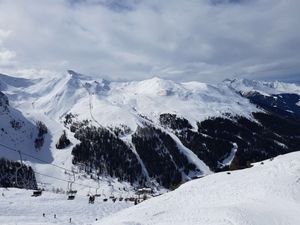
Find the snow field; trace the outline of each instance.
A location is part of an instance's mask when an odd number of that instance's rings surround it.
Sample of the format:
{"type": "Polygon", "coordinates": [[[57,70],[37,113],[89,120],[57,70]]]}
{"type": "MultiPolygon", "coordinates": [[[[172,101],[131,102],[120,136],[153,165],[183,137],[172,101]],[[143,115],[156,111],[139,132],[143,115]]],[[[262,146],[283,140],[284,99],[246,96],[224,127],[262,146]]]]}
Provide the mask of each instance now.
{"type": "Polygon", "coordinates": [[[36,197],[31,197],[33,191],[12,188],[8,189],[0,188],[0,224],[7,225],[42,225],[59,224],[61,225],[66,224],[83,225],[91,224],[105,216],[109,215],[125,208],[132,206],[135,203],[125,201],[113,203],[110,199],[106,202],[103,202],[103,197],[96,197],[95,204],[88,204],[88,196],[79,195],[78,194],[74,200],[67,200],[67,196],[64,194],[56,194],[49,192],[43,192],[42,196],[36,197]],[[71,217],[72,223],[68,222],[71,217]],[[45,213],[45,217],[43,217],[43,213],[45,213]],[[56,218],[54,218],[54,214],[56,214],[56,218]],[[3,192],[4,196],[1,195],[3,192]]]}
{"type": "Polygon", "coordinates": [[[102,225],[110,224],[117,225],[204,225],[284,225],[288,224],[293,225],[300,224],[300,151],[277,157],[273,160],[267,160],[262,163],[256,163],[252,168],[241,170],[214,174],[186,183],[174,191],[152,199],[107,217],[95,224],[102,225]]]}

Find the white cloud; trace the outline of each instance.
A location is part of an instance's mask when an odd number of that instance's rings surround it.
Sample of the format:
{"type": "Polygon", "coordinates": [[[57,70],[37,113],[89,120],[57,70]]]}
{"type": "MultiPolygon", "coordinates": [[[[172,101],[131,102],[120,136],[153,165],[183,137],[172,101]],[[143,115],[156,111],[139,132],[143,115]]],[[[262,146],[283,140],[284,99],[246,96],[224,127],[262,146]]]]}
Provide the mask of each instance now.
{"type": "Polygon", "coordinates": [[[16,56],[16,54],[15,52],[4,48],[3,45],[3,41],[10,35],[10,31],[8,30],[4,30],[0,29],[0,66],[5,67],[11,67],[15,62],[14,60],[16,56]]]}
{"type": "MultiPolygon", "coordinates": [[[[300,4],[298,0],[249,0],[238,1],[228,0],[224,1],[198,0],[181,1],[137,0],[132,1],[126,0],[45,0],[41,1],[27,0],[0,0],[0,61],[10,62],[10,71],[30,68],[63,71],[67,69],[73,69],[83,73],[88,73],[108,76],[114,79],[143,79],[153,75],[166,77],[172,79],[186,80],[217,81],[235,75],[257,78],[282,77],[300,73],[300,32],[298,28],[300,4]]],[[[0,68],[5,69],[4,64],[0,63],[0,68]]]]}
{"type": "Polygon", "coordinates": [[[8,50],[3,50],[1,51],[0,49],[0,65],[5,65],[10,64],[15,57],[16,56],[15,52],[8,50]]]}

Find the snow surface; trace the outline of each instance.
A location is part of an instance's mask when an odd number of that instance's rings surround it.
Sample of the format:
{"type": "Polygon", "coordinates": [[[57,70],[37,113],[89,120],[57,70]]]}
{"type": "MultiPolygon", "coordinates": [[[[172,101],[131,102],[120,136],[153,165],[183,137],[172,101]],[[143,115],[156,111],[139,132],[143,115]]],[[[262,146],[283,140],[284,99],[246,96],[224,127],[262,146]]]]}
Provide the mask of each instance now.
{"type": "Polygon", "coordinates": [[[0,188],[0,193],[5,195],[4,196],[0,195],[0,224],[7,225],[44,225],[57,224],[61,225],[66,224],[75,224],[80,225],[91,224],[105,216],[109,215],[125,208],[132,206],[135,203],[122,201],[116,201],[114,204],[111,199],[106,202],[103,201],[103,197],[96,198],[95,203],[93,204],[88,204],[88,196],[78,196],[73,200],[67,200],[67,196],[62,194],[57,194],[49,192],[43,192],[42,196],[36,197],[31,197],[33,191],[12,188],[8,189],[0,188]],[[43,217],[43,213],[45,213],[45,217],[43,217]],[[54,218],[54,214],[56,214],[56,218],[54,218]],[[70,217],[72,222],[69,222],[70,217]]]}
{"type": "Polygon", "coordinates": [[[300,152],[296,152],[280,156],[272,160],[267,160],[262,163],[255,163],[253,167],[248,169],[233,171],[229,174],[225,172],[213,174],[184,184],[174,191],[148,200],[136,206],[129,208],[107,217],[100,221],[95,223],[95,225],[172,225],[188,225],[193,224],[202,225],[230,225],[234,224],[243,225],[259,225],[300,224],[300,152]]]}
{"type": "Polygon", "coordinates": [[[122,124],[126,124],[134,131],[139,123],[140,119],[139,115],[145,116],[157,124],[160,113],[174,113],[187,119],[195,126],[197,122],[213,116],[221,116],[225,113],[229,113],[247,116],[252,112],[257,110],[247,99],[243,98],[230,89],[227,85],[210,85],[198,82],[178,83],[168,80],[164,80],[156,77],[143,81],[121,82],[114,82],[101,79],[99,80],[94,80],[88,76],[84,76],[73,71],[69,71],[67,75],[41,78],[28,81],[22,86],[21,82],[24,78],[16,78],[21,79],[16,86],[13,82],[7,82],[7,79],[0,80],[0,82],[5,84],[3,89],[10,99],[13,104],[20,110],[27,113],[36,112],[44,114],[57,121],[61,119],[66,113],[71,112],[79,115],[79,119],[90,119],[95,120],[103,126],[118,126],[122,124]]]}
{"type": "MultiPolygon", "coordinates": [[[[87,119],[97,126],[129,126],[133,132],[121,139],[131,145],[131,134],[146,120],[154,126],[163,129],[159,124],[159,114],[164,113],[174,113],[187,119],[195,128],[197,122],[213,116],[223,116],[227,113],[236,114],[250,118],[252,112],[260,110],[236,93],[238,85],[234,86],[227,83],[216,85],[210,85],[198,82],[178,83],[172,81],[155,78],[143,81],[119,82],[91,78],[69,70],[66,75],[48,74],[44,78],[32,77],[16,78],[0,74],[0,90],[8,96],[10,102],[9,111],[0,110],[0,126],[9,132],[2,132],[1,143],[23,151],[45,161],[70,170],[77,170],[74,187],[78,193],[75,201],[66,201],[66,196],[47,192],[38,198],[30,198],[31,191],[12,189],[2,191],[6,193],[0,203],[0,224],[67,224],[71,215],[75,224],[90,224],[95,220],[131,205],[120,203],[119,205],[100,202],[92,206],[88,205],[86,195],[90,188],[84,186],[100,187],[101,193],[107,195],[124,195],[123,187],[130,196],[134,193],[133,188],[126,182],[119,183],[116,179],[102,177],[99,183],[87,177],[72,165],[71,148],[78,142],[68,130],[67,134],[73,145],[60,151],[55,148],[56,143],[65,128],[62,121],[65,114],[71,112],[78,115],[78,119],[87,119]],[[44,146],[38,151],[32,147],[37,131],[34,125],[39,120],[44,122],[48,128],[44,146]],[[19,129],[12,129],[10,120],[20,121],[23,126],[19,129]],[[58,218],[48,217],[48,213],[56,213],[58,218]],[[40,217],[45,210],[46,218],[40,217]]],[[[253,169],[232,172],[230,176],[225,173],[215,174],[187,183],[174,192],[153,199],[104,220],[100,224],[210,224],[281,224],[300,224],[295,215],[299,214],[299,153],[295,153],[279,157],[272,162],[266,161],[264,165],[257,164],[253,169]],[[274,213],[274,223],[271,217],[274,213]]],[[[73,173],[27,157],[23,157],[24,162],[30,165],[39,173],[58,178],[62,181],[36,174],[39,186],[49,190],[54,188],[67,189],[66,180],[73,180],[73,173]]],[[[208,167],[180,142],[171,131],[166,130],[176,142],[181,151],[206,175],[211,173],[208,167]]],[[[299,86],[279,83],[265,85],[256,81],[257,86],[270,93],[299,91],[299,86]]],[[[10,159],[19,160],[19,155],[0,148],[0,155],[10,159]]],[[[227,159],[232,160],[233,154],[227,159]]]]}
{"type": "Polygon", "coordinates": [[[236,143],[233,143],[233,147],[229,155],[223,160],[222,165],[225,166],[230,166],[232,161],[233,161],[233,160],[238,149],[238,147],[236,143]]]}
{"type": "Polygon", "coordinates": [[[291,93],[300,94],[300,86],[296,84],[292,83],[287,83],[276,81],[272,82],[264,81],[260,81],[244,79],[236,79],[230,80],[228,79],[223,82],[226,84],[230,87],[237,91],[244,93],[249,93],[247,92],[255,91],[265,95],[279,94],[284,93],[291,93]]]}
{"type": "Polygon", "coordinates": [[[66,200],[66,195],[49,192],[45,192],[39,197],[31,197],[32,191],[12,188],[0,188],[0,224],[11,225],[34,225],[67,224],[120,225],[195,225],[230,225],[234,224],[243,225],[284,225],[289,224],[293,225],[300,224],[300,152],[294,152],[261,162],[255,163],[252,168],[241,170],[213,174],[185,183],[174,191],[145,201],[136,206],[131,202],[118,201],[114,203],[110,200],[103,202],[103,197],[96,198],[94,205],[88,204],[88,197],[84,195],[79,195],[72,201],[66,200]],[[69,218],[72,218],[72,223],[69,223],[69,218]],[[45,212],[45,217],[41,216],[45,212]],[[53,218],[55,213],[57,218],[53,218]]]}
{"type": "MultiPolygon", "coordinates": [[[[64,150],[56,150],[55,145],[65,128],[62,122],[66,114],[70,112],[77,115],[78,120],[89,120],[96,126],[114,127],[129,126],[132,132],[121,138],[131,146],[131,136],[138,126],[143,126],[145,121],[163,130],[159,123],[159,116],[163,113],[174,113],[187,119],[195,127],[199,121],[215,116],[222,116],[226,113],[242,115],[251,118],[251,112],[259,110],[246,99],[242,97],[226,85],[210,85],[198,82],[179,83],[155,77],[144,81],[119,82],[100,79],[96,80],[88,76],[80,74],[70,70],[65,74],[54,74],[48,73],[40,78],[33,74],[19,78],[4,75],[0,75],[0,90],[8,96],[12,110],[18,114],[17,118],[25,120],[27,124],[20,130],[9,132],[16,138],[7,137],[5,144],[31,154],[47,162],[72,170],[73,170],[71,149],[78,142],[67,129],[67,134],[73,144],[64,150]],[[33,145],[34,134],[32,134],[36,121],[44,121],[49,131],[45,138],[45,143],[42,149],[38,151],[34,150],[33,145]],[[22,141],[15,141],[17,137],[22,141]]],[[[60,169],[24,156],[24,161],[33,167],[35,171],[47,175],[55,176],[60,179],[71,180],[72,175],[60,169]]],[[[172,135],[182,152],[202,171],[203,175],[211,173],[207,166],[188,149],[183,146],[179,139],[172,135]]],[[[66,189],[66,183],[41,176],[37,176],[39,183],[48,183],[47,189],[52,189],[53,187],[66,189]]],[[[97,186],[97,183],[88,179],[82,179],[83,175],[78,174],[75,178],[84,184],[97,186]]],[[[4,116],[0,116],[1,126],[6,123],[5,128],[9,127],[9,120],[4,116]]],[[[116,187],[128,187],[128,184],[115,182],[116,187]]],[[[19,155],[14,153],[9,159],[20,160],[19,155]]],[[[104,182],[100,183],[108,191],[111,187],[104,182]]],[[[7,156],[7,152],[0,151],[0,156],[7,156]]]]}

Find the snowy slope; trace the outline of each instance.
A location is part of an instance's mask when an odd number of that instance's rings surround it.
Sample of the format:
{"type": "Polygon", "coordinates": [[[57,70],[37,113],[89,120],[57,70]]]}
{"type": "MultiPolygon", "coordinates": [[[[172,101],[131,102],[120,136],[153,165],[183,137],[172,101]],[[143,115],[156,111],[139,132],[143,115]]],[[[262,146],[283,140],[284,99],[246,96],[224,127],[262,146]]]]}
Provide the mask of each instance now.
{"type": "Polygon", "coordinates": [[[247,115],[251,112],[257,110],[254,106],[250,105],[248,101],[236,94],[229,88],[225,85],[210,85],[196,82],[182,83],[177,83],[169,80],[165,80],[155,77],[151,79],[137,82],[111,82],[103,79],[95,80],[87,76],[84,76],[73,71],[69,71],[66,75],[59,77],[56,76],[33,80],[30,86],[17,87],[14,85],[9,86],[6,93],[13,98],[12,101],[20,109],[29,113],[33,111],[48,115],[52,119],[58,120],[69,111],[79,115],[79,118],[95,120],[103,126],[117,126],[124,123],[134,130],[140,121],[139,114],[143,115],[155,122],[158,122],[158,116],[162,113],[175,113],[188,119],[194,126],[196,121],[200,121],[212,116],[220,116],[226,112],[241,115],[247,115]],[[18,90],[19,96],[15,97],[16,90],[18,90]]]}
{"type": "MultiPolygon", "coordinates": [[[[136,155],[147,177],[146,167],[133,143],[132,138],[138,129],[146,125],[157,129],[170,137],[176,145],[156,145],[165,150],[170,146],[178,149],[198,169],[184,175],[187,181],[195,176],[212,174],[210,169],[192,147],[198,148],[198,143],[187,148],[178,134],[186,130],[196,138],[203,141],[214,136],[205,134],[205,128],[197,135],[198,123],[212,117],[231,118],[227,115],[237,115],[255,122],[252,112],[264,112],[235,91],[250,91],[255,90],[267,94],[291,92],[298,93],[299,87],[295,85],[279,83],[268,83],[252,81],[237,81],[213,85],[196,82],[181,83],[157,78],[142,81],[120,82],[97,79],[69,71],[65,75],[49,74],[41,78],[16,78],[0,74],[0,91],[6,95],[10,103],[5,108],[6,97],[2,97],[0,109],[0,126],[9,129],[7,133],[2,132],[1,143],[34,155],[46,162],[41,162],[28,157],[23,157],[24,162],[32,166],[35,171],[39,187],[49,190],[53,188],[67,189],[67,181],[73,180],[73,175],[69,170],[76,170],[74,189],[78,190],[76,202],[66,203],[66,196],[47,193],[38,199],[32,199],[26,191],[10,189],[7,195],[11,196],[0,205],[0,212],[6,212],[7,216],[0,214],[0,223],[32,224],[32,220],[39,224],[65,224],[70,215],[77,220],[75,224],[91,224],[96,217],[100,217],[130,205],[98,205],[94,208],[86,207],[81,208],[86,200],[86,193],[98,187],[102,194],[120,196],[125,194],[132,195],[134,191],[130,184],[102,174],[99,183],[92,179],[72,164],[72,149],[79,141],[63,122],[65,115],[72,112],[78,121],[89,120],[91,125],[98,127],[104,127],[112,133],[114,127],[128,126],[130,130],[119,137],[136,155]],[[36,121],[43,121],[49,129],[43,147],[37,152],[33,146],[37,131],[35,125],[36,121]],[[183,128],[171,128],[160,121],[162,114],[176,115],[178,125],[183,122],[183,128]],[[61,221],[39,217],[45,211],[56,212],[57,207],[66,212],[61,221]],[[55,145],[65,129],[72,144],[64,149],[57,150],[55,145]],[[18,129],[12,129],[10,120],[21,121],[22,127],[18,129]],[[18,200],[21,200],[27,204],[18,204],[18,200]],[[31,204],[35,206],[31,210],[27,209],[31,204]],[[16,217],[14,211],[18,212],[21,217],[16,217]],[[91,189],[81,185],[91,185],[91,189]],[[46,176],[52,176],[61,180],[54,179],[46,176]],[[26,216],[28,219],[22,223],[26,216]],[[50,201],[49,205],[44,203],[50,201]],[[191,127],[187,128],[190,122],[191,127]]],[[[229,175],[225,173],[215,174],[183,185],[174,192],[148,201],[105,220],[103,224],[138,224],[230,224],[230,222],[240,224],[264,224],[262,217],[266,218],[266,224],[275,224],[287,217],[290,224],[299,224],[293,215],[299,212],[299,182],[296,174],[300,170],[298,166],[300,158],[299,153],[293,153],[243,171],[236,171],[229,175]],[[276,214],[274,223],[270,219],[271,213],[276,214]],[[281,204],[271,204],[274,199],[281,204]],[[287,207],[292,209],[287,212],[287,207]]],[[[227,157],[220,156],[220,164],[228,166],[242,149],[232,142],[229,146],[227,157]]],[[[1,149],[0,153],[7,158],[20,159],[18,154],[10,155],[1,149]]],[[[158,133],[149,134],[157,137],[158,133]]],[[[218,151],[218,146],[213,150],[218,151]]],[[[236,128],[235,124],[229,124],[236,128]]]]}
{"type": "MultiPolygon", "coordinates": [[[[48,190],[55,188],[67,190],[68,181],[73,181],[73,174],[65,170],[75,170],[75,176],[76,182],[72,187],[77,190],[79,195],[87,193],[88,187],[80,185],[92,186],[93,188],[98,187],[98,183],[87,178],[82,172],[78,173],[78,169],[72,163],[72,156],[71,151],[75,144],[79,142],[73,135],[68,135],[71,140],[72,144],[64,150],[57,150],[55,145],[65,128],[57,115],[62,111],[70,110],[74,103],[70,101],[72,95],[75,102],[75,99],[81,99],[81,93],[87,94],[83,87],[74,98],[73,93],[77,90],[72,87],[80,86],[76,79],[67,79],[50,76],[44,79],[36,79],[16,78],[5,75],[0,75],[0,87],[5,95],[1,95],[0,118],[0,130],[1,144],[9,147],[0,146],[0,157],[13,160],[20,160],[20,154],[14,150],[20,150],[23,163],[30,165],[37,172],[36,176],[39,188],[44,188],[48,190]],[[38,131],[35,125],[36,121],[41,121],[46,124],[49,133],[45,135],[44,144],[41,149],[35,149],[34,144],[35,138],[37,137],[38,131]],[[64,96],[64,102],[59,107],[55,107],[58,103],[53,100],[57,92],[64,96]],[[36,101],[38,106],[38,111],[35,106],[36,101]],[[61,106],[66,106],[62,110],[61,106]],[[64,88],[69,86],[72,88],[64,88]],[[5,104],[8,100],[8,105],[5,104]]],[[[113,179],[104,177],[100,177],[101,191],[107,195],[112,192],[112,188],[110,184],[113,183],[117,193],[119,188],[126,188],[130,190],[127,183],[120,183],[113,179]]],[[[88,109],[86,114],[90,115],[88,109]]],[[[85,112],[84,108],[81,112],[85,112]]]]}
{"type": "Polygon", "coordinates": [[[273,81],[260,81],[244,79],[237,79],[229,80],[231,79],[227,79],[223,82],[226,84],[230,87],[239,92],[246,93],[255,91],[260,93],[263,94],[268,95],[286,93],[291,93],[300,94],[300,86],[296,84],[292,83],[286,83],[277,81],[271,82],[273,81]]]}
{"type": "MultiPolygon", "coordinates": [[[[204,175],[212,173],[207,165],[188,148],[187,149],[173,131],[163,127],[159,120],[162,113],[174,114],[179,118],[186,118],[196,132],[197,128],[197,123],[212,117],[224,117],[228,114],[242,116],[253,120],[252,112],[261,111],[247,99],[237,94],[233,86],[237,82],[239,88],[240,84],[236,81],[230,84],[226,83],[212,85],[196,82],[180,83],[155,77],[144,81],[119,82],[93,78],[73,71],[69,71],[64,74],[53,74],[49,73],[43,77],[23,75],[27,78],[18,78],[0,74],[0,90],[7,95],[13,112],[18,113],[18,118],[23,118],[28,124],[25,131],[21,130],[21,141],[15,141],[10,137],[18,137],[15,131],[9,132],[9,137],[5,138],[5,144],[35,155],[45,161],[68,169],[77,169],[72,163],[72,149],[79,142],[70,131],[64,126],[63,121],[66,114],[73,113],[79,121],[87,119],[93,126],[110,128],[126,126],[131,130],[120,138],[129,146],[133,146],[132,137],[138,127],[143,127],[147,123],[167,133],[175,142],[178,148],[199,170],[199,174],[190,175],[204,175]],[[32,148],[32,139],[30,131],[35,128],[31,126],[37,121],[43,121],[49,129],[43,148],[37,152],[32,148]],[[57,150],[55,146],[64,129],[73,144],[62,150],[57,150]]],[[[73,179],[72,175],[59,168],[24,157],[24,160],[40,173],[57,177],[61,179],[73,179]]],[[[286,84],[266,85],[253,82],[263,90],[297,90],[297,86],[286,86],[286,84]]],[[[50,184],[48,188],[56,187],[65,189],[67,183],[40,176],[37,181],[50,184]]],[[[88,179],[82,179],[83,175],[76,175],[76,180],[94,186],[98,184],[88,179]]],[[[137,152],[132,148],[144,170],[144,173],[148,176],[144,166],[137,152]]],[[[104,177],[103,185],[105,190],[111,190],[104,177]]],[[[224,164],[228,165],[233,159],[234,153],[228,160],[224,164]]],[[[2,117],[3,124],[8,123],[6,117],[2,117]]],[[[117,182],[116,187],[128,186],[117,182]]],[[[253,84],[246,85],[242,82],[244,86],[252,86],[253,84]]],[[[19,159],[18,154],[13,159],[19,159]]]]}
{"type": "MultiPolygon", "coordinates": [[[[45,137],[45,142],[43,151],[37,150],[34,145],[34,142],[38,134],[38,130],[36,126],[34,121],[29,120],[18,110],[11,106],[7,96],[0,92],[0,132],[1,144],[8,146],[12,148],[17,148],[29,154],[35,154],[42,158],[51,158],[51,154],[49,154],[49,148],[48,137],[45,137]]],[[[15,160],[19,160],[19,154],[15,152],[7,150],[1,149],[0,153],[0,157],[4,157],[8,159],[15,160]]]]}
{"type": "Polygon", "coordinates": [[[257,225],[300,224],[300,200],[300,153],[296,152],[277,157],[272,160],[267,160],[262,163],[256,163],[253,168],[236,171],[231,171],[231,175],[225,172],[210,175],[184,184],[174,191],[148,200],[136,206],[132,203],[118,202],[114,203],[110,200],[103,203],[103,197],[97,198],[94,205],[90,205],[86,196],[79,196],[73,201],[67,201],[65,195],[46,192],[40,197],[31,197],[32,191],[12,188],[8,189],[1,188],[0,224],[14,225],[53,224],[69,224],[69,218],[73,218],[71,224],[120,225],[148,225],[161,224],[166,225],[170,224],[175,225],[195,224],[200,225],[225,225],[229,224],[248,225],[257,225]],[[45,217],[41,216],[45,212],[45,217]]]}
{"type": "MultiPolygon", "coordinates": [[[[123,137],[124,141],[131,145],[131,136],[138,126],[143,126],[145,120],[160,128],[159,117],[161,113],[171,113],[188,119],[192,126],[196,127],[196,123],[213,116],[222,116],[227,113],[250,117],[251,112],[259,110],[246,99],[241,97],[225,85],[210,85],[198,82],[178,83],[168,80],[164,80],[156,77],[148,80],[127,82],[115,82],[102,79],[94,79],[88,76],[80,74],[70,70],[65,74],[52,74],[39,78],[17,78],[4,75],[0,75],[0,88],[8,97],[12,106],[22,112],[32,124],[39,120],[44,122],[49,130],[47,142],[41,152],[48,152],[49,154],[41,158],[46,161],[70,169],[72,168],[72,158],[71,151],[74,146],[78,142],[67,129],[67,133],[73,144],[63,151],[57,151],[55,144],[65,128],[62,122],[66,114],[71,112],[76,115],[78,120],[90,120],[92,124],[96,126],[113,127],[128,126],[131,130],[128,137],[123,137]]],[[[53,174],[60,178],[68,178],[62,170],[48,166],[42,163],[35,163],[31,166],[38,171],[45,174],[53,174]]],[[[188,148],[181,148],[190,161],[195,163],[203,174],[211,173],[206,165],[194,156],[188,148]]],[[[24,145],[12,142],[7,145],[23,149],[24,145]]],[[[51,183],[53,180],[42,178],[43,182],[51,183]]],[[[24,151],[31,151],[31,146],[27,146],[24,151]]],[[[178,146],[183,146],[177,138],[178,146]]],[[[60,188],[66,184],[59,184],[60,188]]]]}
{"type": "Polygon", "coordinates": [[[260,81],[256,81],[244,79],[235,79],[233,80],[225,80],[224,83],[234,90],[235,90],[250,100],[250,102],[264,109],[273,113],[280,114],[281,116],[295,118],[299,118],[300,114],[300,86],[296,84],[290,83],[285,83],[277,81],[272,82],[260,81]]]}
{"type": "Polygon", "coordinates": [[[0,188],[1,197],[0,198],[1,202],[0,207],[0,224],[5,225],[44,225],[57,224],[61,225],[68,224],[78,224],[76,225],[92,224],[96,219],[100,219],[116,212],[122,209],[132,206],[134,203],[130,202],[118,201],[114,203],[110,200],[106,202],[103,201],[103,196],[96,199],[94,204],[88,204],[88,196],[79,196],[72,201],[68,201],[65,195],[48,192],[43,192],[42,196],[38,197],[31,197],[33,191],[12,188],[8,189],[0,188]],[[43,213],[45,213],[45,217],[43,217],[43,213]],[[54,214],[56,214],[56,218],[54,218],[54,214]],[[72,223],[69,222],[70,218],[72,223]]]}
{"type": "Polygon", "coordinates": [[[201,225],[214,225],[218,224],[227,225],[235,224],[242,225],[257,225],[300,224],[300,153],[296,152],[277,157],[273,160],[267,160],[262,163],[256,163],[253,168],[236,171],[232,171],[230,175],[225,172],[214,174],[183,184],[181,187],[174,191],[152,199],[103,219],[95,224],[108,225],[159,225],[186,225],[194,224],[201,225]]]}

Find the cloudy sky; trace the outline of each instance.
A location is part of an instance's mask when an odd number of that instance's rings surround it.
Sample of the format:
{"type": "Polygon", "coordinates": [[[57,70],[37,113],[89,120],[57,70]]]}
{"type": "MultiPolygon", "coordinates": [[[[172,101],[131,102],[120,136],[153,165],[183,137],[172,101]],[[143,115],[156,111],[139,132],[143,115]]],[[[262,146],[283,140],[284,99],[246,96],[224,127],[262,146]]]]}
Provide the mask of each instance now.
{"type": "Polygon", "coordinates": [[[114,79],[129,80],[138,80],[156,76],[176,80],[197,80],[207,82],[217,82],[226,78],[237,77],[243,77],[257,79],[277,79],[291,81],[296,80],[300,81],[300,0],[294,0],[25,0],[0,0],[0,73],[16,73],[20,71],[33,71],[37,73],[44,70],[55,71],[62,73],[68,69],[72,69],[82,73],[114,79]]]}

